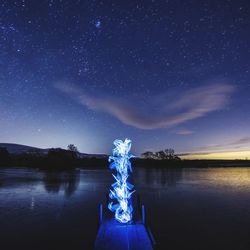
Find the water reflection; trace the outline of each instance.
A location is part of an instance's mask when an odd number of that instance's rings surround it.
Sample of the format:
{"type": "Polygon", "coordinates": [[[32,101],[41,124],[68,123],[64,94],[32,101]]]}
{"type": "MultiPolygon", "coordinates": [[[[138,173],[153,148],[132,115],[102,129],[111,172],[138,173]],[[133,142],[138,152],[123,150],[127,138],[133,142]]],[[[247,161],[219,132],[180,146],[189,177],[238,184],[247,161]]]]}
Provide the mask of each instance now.
{"type": "Polygon", "coordinates": [[[46,191],[49,193],[57,193],[61,190],[63,190],[66,196],[70,196],[76,191],[80,181],[80,170],[70,170],[72,171],[56,172],[45,172],[43,179],[44,186],[46,191]]]}
{"type": "Polygon", "coordinates": [[[31,169],[25,168],[16,168],[12,167],[14,168],[0,168],[0,187],[3,188],[13,188],[23,186],[35,185],[39,181],[40,181],[43,176],[43,173],[34,168],[29,168],[31,169]]]}
{"type": "Polygon", "coordinates": [[[154,169],[150,168],[152,169],[147,169],[147,171],[144,170],[146,169],[138,169],[135,171],[134,178],[136,182],[140,185],[146,185],[152,187],[156,187],[154,188],[169,186],[174,186],[183,179],[183,170],[181,169],[154,169]]]}
{"type": "Polygon", "coordinates": [[[80,170],[58,171],[42,171],[37,169],[15,168],[2,168],[0,171],[0,188],[6,191],[13,192],[14,189],[17,192],[21,192],[25,190],[29,190],[38,188],[39,190],[43,186],[45,190],[49,193],[57,193],[61,191],[67,196],[72,196],[78,187],[80,182],[80,170]]]}
{"type": "MultiPolygon", "coordinates": [[[[147,210],[147,217],[160,249],[166,250],[167,246],[173,250],[186,249],[218,250],[225,249],[245,250],[249,249],[250,201],[249,195],[250,191],[250,168],[172,169],[152,169],[134,168],[133,179],[137,192],[147,210]]],[[[105,196],[113,180],[109,170],[78,170],[58,172],[44,171],[33,168],[0,168],[0,215],[1,249],[24,249],[28,250],[39,249],[91,249],[96,233],[96,225],[99,201],[105,203],[105,196]]]]}

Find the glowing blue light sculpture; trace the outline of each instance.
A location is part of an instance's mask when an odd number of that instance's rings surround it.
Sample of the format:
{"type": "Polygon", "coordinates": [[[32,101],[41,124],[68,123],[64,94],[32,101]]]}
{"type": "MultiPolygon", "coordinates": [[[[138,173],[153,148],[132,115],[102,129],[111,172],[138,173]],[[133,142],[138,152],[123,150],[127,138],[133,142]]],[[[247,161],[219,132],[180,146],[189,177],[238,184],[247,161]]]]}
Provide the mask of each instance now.
{"type": "Polygon", "coordinates": [[[132,214],[133,210],[131,198],[132,193],[136,190],[132,191],[134,186],[127,181],[129,174],[132,170],[130,160],[134,156],[128,152],[131,150],[131,140],[125,138],[124,142],[121,140],[115,140],[114,143],[115,147],[113,150],[113,155],[109,157],[109,162],[113,161],[109,166],[111,170],[115,170],[117,171],[116,175],[112,174],[116,182],[112,184],[109,196],[112,200],[116,199],[118,201],[115,203],[112,201],[109,203],[108,207],[111,211],[115,212],[115,219],[122,223],[126,223],[132,220],[132,214]]]}

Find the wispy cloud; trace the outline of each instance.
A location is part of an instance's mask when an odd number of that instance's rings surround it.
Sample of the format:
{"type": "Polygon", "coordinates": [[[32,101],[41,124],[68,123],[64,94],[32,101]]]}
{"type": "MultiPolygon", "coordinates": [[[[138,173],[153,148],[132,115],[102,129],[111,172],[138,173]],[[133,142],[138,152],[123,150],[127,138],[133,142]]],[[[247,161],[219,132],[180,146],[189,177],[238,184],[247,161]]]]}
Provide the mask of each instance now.
{"type": "Polygon", "coordinates": [[[74,85],[63,82],[57,82],[54,87],[67,94],[84,106],[92,110],[108,113],[119,120],[123,123],[141,129],[148,129],[167,128],[184,123],[184,122],[204,116],[211,112],[221,109],[227,104],[230,95],[234,89],[231,85],[224,83],[214,84],[192,89],[185,92],[179,93],[175,96],[175,100],[170,101],[171,92],[163,93],[158,96],[153,96],[141,105],[138,105],[138,99],[137,102],[124,98],[116,98],[112,96],[104,96],[100,97],[91,95],[82,89],[74,85]]]}
{"type": "Polygon", "coordinates": [[[203,150],[216,150],[228,148],[234,149],[238,149],[243,147],[250,146],[250,138],[248,135],[247,137],[243,137],[239,139],[233,140],[226,143],[216,144],[209,145],[201,148],[199,149],[203,150]]]}
{"type": "Polygon", "coordinates": [[[213,144],[198,148],[195,150],[188,152],[182,152],[177,155],[182,156],[189,156],[191,157],[202,156],[218,154],[224,154],[224,153],[228,154],[233,153],[231,154],[239,153],[250,152],[250,137],[246,136],[241,138],[232,140],[228,142],[219,144],[213,144]]]}
{"type": "Polygon", "coordinates": [[[189,135],[195,133],[191,130],[187,129],[182,129],[178,131],[175,133],[178,135],[189,135]]]}

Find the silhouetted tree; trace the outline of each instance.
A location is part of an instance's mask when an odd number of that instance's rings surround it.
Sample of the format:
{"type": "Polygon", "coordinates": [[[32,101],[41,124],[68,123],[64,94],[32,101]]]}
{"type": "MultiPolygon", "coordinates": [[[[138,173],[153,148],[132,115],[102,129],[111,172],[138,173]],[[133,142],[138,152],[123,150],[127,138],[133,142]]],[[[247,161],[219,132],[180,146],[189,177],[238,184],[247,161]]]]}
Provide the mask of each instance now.
{"type": "Polygon", "coordinates": [[[8,150],[4,147],[0,147],[0,164],[3,165],[8,164],[9,162],[10,156],[8,150]]]}
{"type": "Polygon", "coordinates": [[[59,148],[53,148],[48,150],[48,161],[49,165],[50,165],[58,167],[68,167],[72,166],[76,163],[77,157],[77,152],[68,150],[66,150],[59,148]]]}
{"type": "Polygon", "coordinates": [[[154,159],[155,157],[154,153],[150,151],[148,151],[143,153],[140,155],[144,158],[149,159],[154,159]]]}
{"type": "Polygon", "coordinates": [[[71,151],[75,152],[79,152],[77,148],[74,144],[69,144],[67,147],[68,150],[71,151]]]}
{"type": "Polygon", "coordinates": [[[142,154],[141,156],[144,158],[149,159],[166,160],[180,160],[180,158],[176,155],[175,154],[174,149],[168,148],[170,149],[167,149],[155,152],[156,153],[148,151],[142,154]]]}

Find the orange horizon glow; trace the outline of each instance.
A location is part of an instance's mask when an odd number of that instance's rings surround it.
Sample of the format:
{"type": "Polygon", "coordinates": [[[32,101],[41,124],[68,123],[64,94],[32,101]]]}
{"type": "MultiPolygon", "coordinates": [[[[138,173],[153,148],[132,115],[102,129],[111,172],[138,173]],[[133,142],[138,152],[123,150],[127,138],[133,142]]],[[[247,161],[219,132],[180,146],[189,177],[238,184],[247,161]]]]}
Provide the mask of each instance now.
{"type": "Polygon", "coordinates": [[[187,155],[180,156],[181,159],[198,160],[198,159],[203,160],[207,159],[208,160],[216,159],[219,160],[241,160],[250,160],[250,150],[246,151],[236,151],[220,152],[202,153],[191,153],[187,155]]]}

